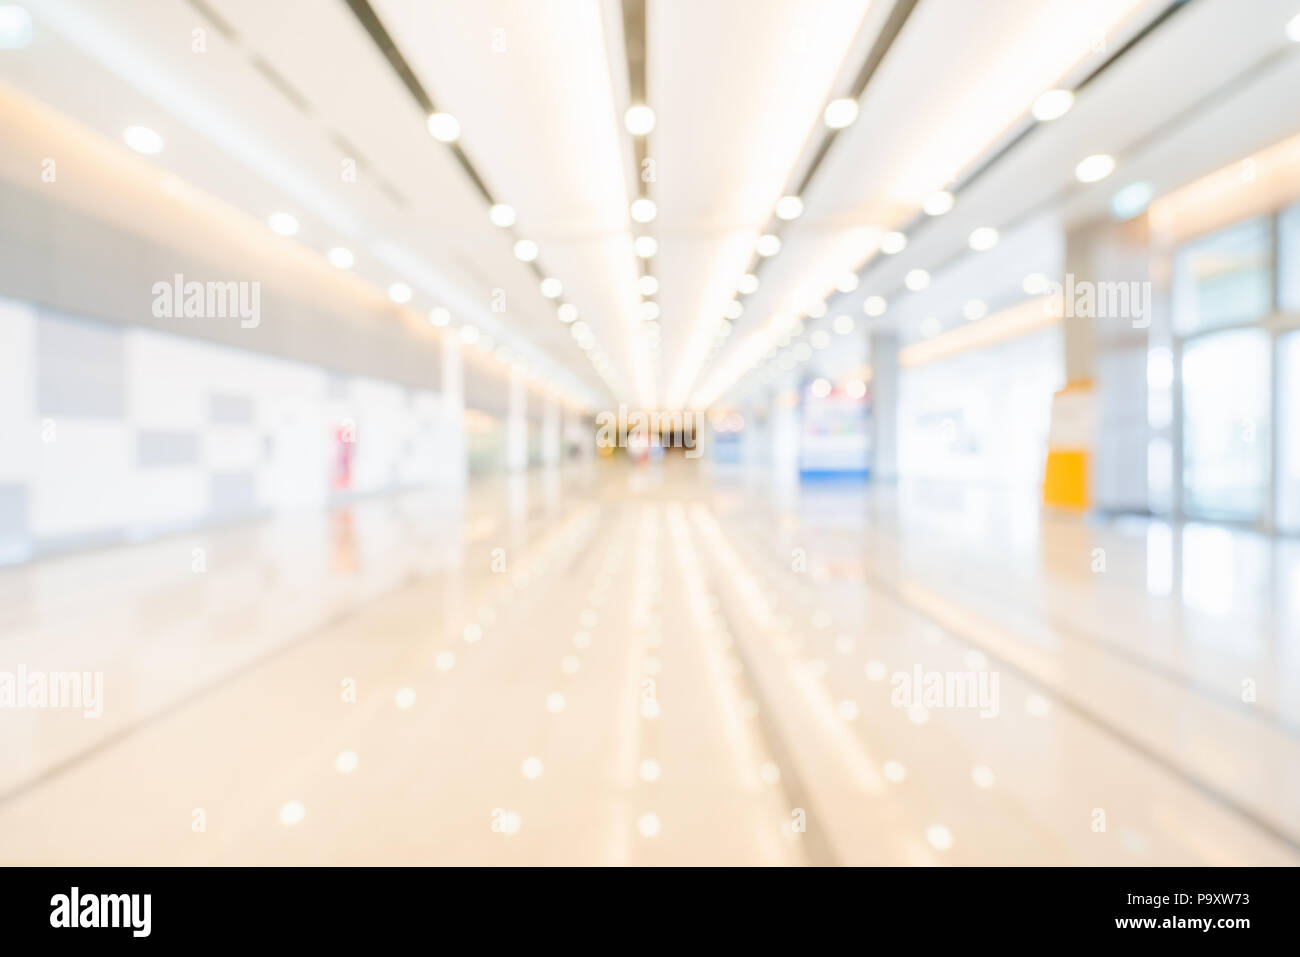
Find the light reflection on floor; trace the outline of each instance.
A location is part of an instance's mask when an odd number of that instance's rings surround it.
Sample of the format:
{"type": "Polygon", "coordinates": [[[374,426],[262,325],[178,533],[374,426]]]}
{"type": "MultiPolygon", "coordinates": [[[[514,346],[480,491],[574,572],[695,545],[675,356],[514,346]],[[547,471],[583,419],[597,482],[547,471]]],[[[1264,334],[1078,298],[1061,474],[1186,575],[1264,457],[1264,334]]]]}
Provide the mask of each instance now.
{"type": "Polygon", "coordinates": [[[772,486],[760,475],[673,461],[639,471],[604,462],[593,471],[477,483],[465,497],[424,494],[48,561],[0,573],[0,668],[103,670],[106,702],[102,719],[49,710],[0,710],[0,863],[1125,864],[1300,863],[1300,545],[1216,527],[1040,516],[1031,496],[929,485],[882,491],[842,485],[772,486]],[[992,708],[898,699],[906,676],[936,673],[997,688],[992,708]]]}

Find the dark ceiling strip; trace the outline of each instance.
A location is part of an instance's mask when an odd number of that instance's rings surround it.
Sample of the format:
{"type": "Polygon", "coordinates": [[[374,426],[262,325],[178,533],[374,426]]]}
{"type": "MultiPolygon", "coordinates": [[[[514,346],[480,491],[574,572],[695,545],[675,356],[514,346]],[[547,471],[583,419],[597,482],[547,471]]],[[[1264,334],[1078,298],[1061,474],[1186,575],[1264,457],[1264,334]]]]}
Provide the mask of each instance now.
{"type": "MultiPolygon", "coordinates": [[[[1102,74],[1177,12],[1191,5],[1191,0],[1173,0],[1162,12],[1073,87],[1073,92],[1077,93],[1102,74]]],[[[1031,119],[1025,128],[977,167],[959,179],[953,188],[954,192],[967,189],[1029,136],[1046,124],[1031,119]]]]}
{"type": "MultiPolygon", "coordinates": [[[[854,101],[859,100],[920,0],[897,0],[875,40],[854,82],[849,95],[854,101]]],[[[840,130],[829,130],[803,177],[794,195],[802,196],[811,182],[840,130]]]]}
{"type": "MultiPolygon", "coordinates": [[[[432,98],[422,85],[368,0],[344,0],[367,33],[411,94],[426,116],[438,111],[432,98]]],[[[444,143],[450,150],[467,177],[490,206],[497,202],[458,142],[444,143]]],[[[547,276],[536,259],[525,264],[539,281],[547,276]]],[[[396,200],[400,195],[394,190],[390,198],[396,200]]]]}
{"type": "Polygon", "coordinates": [[[645,0],[622,0],[625,48],[629,75],[629,95],[632,104],[645,103],[647,94],[646,83],[646,15],[645,0]]]}
{"type": "Polygon", "coordinates": [[[371,6],[368,0],[344,0],[426,115],[436,112],[435,106],[371,6]]]}
{"type": "Polygon", "coordinates": [[[203,0],[187,0],[190,6],[196,10],[200,15],[207,19],[214,28],[232,43],[238,43],[239,39],[238,34],[229,23],[220,16],[203,0]]]}
{"type": "Polygon", "coordinates": [[[448,146],[467,176],[489,205],[495,205],[496,201],[492,196],[486,185],[482,180],[459,143],[449,143],[448,146]]]}
{"type": "MultiPolygon", "coordinates": [[[[426,116],[438,111],[431,97],[421,84],[368,0],[344,0],[418,104],[426,116]]],[[[463,150],[458,143],[449,143],[449,147],[463,170],[479,192],[490,205],[496,202],[463,150]]]]}
{"type": "MultiPolygon", "coordinates": [[[[625,52],[628,70],[629,105],[647,104],[647,62],[646,7],[645,0],[622,0],[625,52]]],[[[648,136],[635,136],[633,140],[636,188],[639,197],[647,197],[649,187],[642,174],[648,155],[648,136]]]]}
{"type": "Polygon", "coordinates": [[[330,137],[333,144],[337,147],[344,157],[353,159],[359,169],[366,170],[370,168],[370,163],[366,158],[345,136],[337,132],[331,132],[330,137]]]}
{"type": "Polygon", "coordinates": [[[1122,45],[1112,56],[1108,58],[1076,85],[1074,89],[1076,93],[1095,80],[1134,47],[1162,25],[1172,16],[1191,4],[1191,0],[1174,0],[1171,4],[1141,30],[1122,45]]]}
{"type": "MultiPolygon", "coordinates": [[[[856,77],[850,94],[853,99],[860,99],[870,81],[890,50],[920,0],[897,0],[876,37],[856,77]]],[[[792,195],[803,196],[806,192],[841,130],[825,129],[815,153],[792,195]]],[[[760,277],[768,260],[757,256],[748,272],[760,277]]],[[[779,235],[785,224],[777,219],[773,224],[769,224],[769,231],[779,235]]]]}
{"type": "MultiPolygon", "coordinates": [[[[1176,115],[1168,118],[1117,152],[1117,156],[1132,155],[1173,135],[1198,115],[1225,101],[1240,90],[1271,70],[1290,56],[1292,51],[1286,47],[1279,47],[1266,57],[1249,66],[1176,115]]],[[[1072,194],[1091,185],[1069,182],[1037,203],[1001,224],[1000,228],[1007,230],[1014,229],[1068,200],[1072,194]]],[[[954,265],[969,253],[964,247],[934,266],[931,272],[939,272],[954,265]]]]}
{"type": "MultiPolygon", "coordinates": [[[[1136,48],[1144,40],[1153,34],[1157,28],[1167,23],[1173,14],[1190,6],[1193,0],[1171,0],[1170,4],[1145,27],[1108,57],[1072,89],[1078,91],[1136,48]]],[[[1030,119],[1029,125],[967,175],[961,178],[953,189],[954,193],[964,191],[1010,154],[1013,149],[1025,141],[1033,133],[1048,124],[1030,119]]],[[[924,226],[934,221],[932,217],[919,213],[900,229],[911,238],[924,226]]],[[[859,272],[859,277],[864,278],[883,263],[883,257],[873,256],[859,272]]],[[[964,248],[934,267],[931,272],[942,270],[967,254],[964,248]]],[[[1075,187],[1072,183],[1044,203],[1052,203],[1075,187]]],[[[1001,225],[1007,228],[1026,219],[1027,213],[1001,225]]]]}
{"type": "Polygon", "coordinates": [[[312,112],[311,106],[304,96],[264,59],[256,55],[251,55],[252,66],[285,97],[298,111],[309,116],[312,112]]]}

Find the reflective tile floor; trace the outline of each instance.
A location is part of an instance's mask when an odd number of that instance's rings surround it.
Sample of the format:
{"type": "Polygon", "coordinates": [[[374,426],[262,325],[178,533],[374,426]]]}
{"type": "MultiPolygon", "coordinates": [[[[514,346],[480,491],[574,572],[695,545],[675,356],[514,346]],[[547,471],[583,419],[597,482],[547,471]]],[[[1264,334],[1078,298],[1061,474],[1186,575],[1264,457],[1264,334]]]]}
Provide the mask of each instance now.
{"type": "Polygon", "coordinates": [[[758,474],[672,460],[643,469],[617,464],[473,484],[464,496],[424,493],[0,569],[0,669],[103,672],[103,715],[92,719],[75,710],[0,709],[0,864],[1300,864],[1300,544],[1216,527],[1040,514],[1032,495],[912,484],[896,489],[778,483],[758,474]]]}

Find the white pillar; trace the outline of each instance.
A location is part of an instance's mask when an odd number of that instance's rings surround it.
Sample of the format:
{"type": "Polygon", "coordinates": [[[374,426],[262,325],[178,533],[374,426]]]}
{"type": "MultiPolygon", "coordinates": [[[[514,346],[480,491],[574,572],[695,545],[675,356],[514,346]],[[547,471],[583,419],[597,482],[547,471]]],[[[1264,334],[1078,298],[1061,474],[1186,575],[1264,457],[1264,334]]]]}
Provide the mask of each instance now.
{"type": "Polygon", "coordinates": [[[445,477],[451,483],[457,485],[465,484],[468,472],[467,451],[464,428],[464,383],[460,339],[455,335],[449,334],[442,337],[442,394],[445,477]]]}
{"type": "Polygon", "coordinates": [[[779,482],[795,482],[798,478],[800,451],[799,400],[799,379],[797,373],[791,372],[778,377],[771,396],[770,416],[771,430],[771,462],[774,478],[779,482]]]}
{"type": "Polygon", "coordinates": [[[527,382],[523,367],[513,364],[510,368],[508,387],[508,406],[506,428],[506,466],[509,471],[522,471],[527,469],[528,461],[527,382]]]}
{"type": "MultiPolygon", "coordinates": [[[[1147,378],[1149,314],[1104,318],[1068,313],[1063,320],[1066,379],[1070,383],[1091,382],[1091,417],[1085,420],[1092,433],[1084,438],[1089,452],[1088,504],[1093,508],[1105,511],[1145,511],[1148,506],[1147,456],[1150,433],[1147,416],[1148,387],[1147,378]]],[[[1107,282],[1146,283],[1150,289],[1150,258],[1146,216],[1118,224],[1105,219],[1072,228],[1066,235],[1066,270],[1074,279],[1069,288],[1079,288],[1082,282],[1107,282]]]]}
{"type": "Polygon", "coordinates": [[[544,400],[541,439],[541,451],[543,464],[548,468],[552,468],[560,464],[562,457],[562,446],[560,408],[557,398],[553,393],[548,393],[544,400]]]}
{"type": "Polygon", "coordinates": [[[589,464],[594,457],[594,446],[595,442],[594,433],[589,425],[580,413],[566,409],[564,413],[563,438],[566,460],[569,447],[576,446],[577,450],[575,464],[589,464]]]}
{"type": "Polygon", "coordinates": [[[871,477],[874,481],[888,482],[896,481],[898,474],[899,367],[898,363],[899,341],[898,332],[878,329],[870,334],[870,359],[872,374],[870,386],[871,402],[871,477]]]}

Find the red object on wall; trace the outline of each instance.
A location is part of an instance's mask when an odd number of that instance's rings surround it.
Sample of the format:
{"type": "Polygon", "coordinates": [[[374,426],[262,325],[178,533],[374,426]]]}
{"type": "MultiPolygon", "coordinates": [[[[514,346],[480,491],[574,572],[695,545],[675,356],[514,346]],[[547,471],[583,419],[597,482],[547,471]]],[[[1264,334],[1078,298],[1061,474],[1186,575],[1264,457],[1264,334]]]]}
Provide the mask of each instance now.
{"type": "Polygon", "coordinates": [[[335,436],[336,440],[335,465],[333,480],[334,489],[345,490],[351,487],[353,449],[355,445],[355,426],[348,421],[337,426],[335,436]]]}

